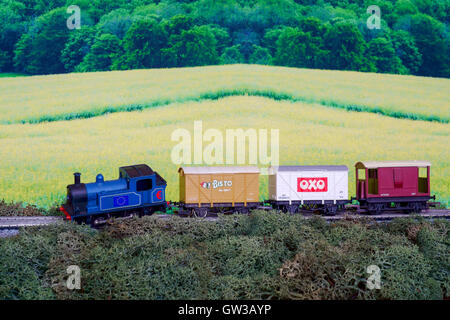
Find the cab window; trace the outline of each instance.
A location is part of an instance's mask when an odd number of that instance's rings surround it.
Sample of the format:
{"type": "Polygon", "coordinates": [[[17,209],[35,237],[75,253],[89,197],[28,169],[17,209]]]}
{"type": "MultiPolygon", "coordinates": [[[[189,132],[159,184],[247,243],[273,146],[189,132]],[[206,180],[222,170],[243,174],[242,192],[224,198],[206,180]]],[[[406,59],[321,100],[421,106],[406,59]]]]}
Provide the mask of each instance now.
{"type": "Polygon", "coordinates": [[[143,179],[136,182],[136,188],[138,192],[145,191],[152,189],[152,179],[143,179]]]}

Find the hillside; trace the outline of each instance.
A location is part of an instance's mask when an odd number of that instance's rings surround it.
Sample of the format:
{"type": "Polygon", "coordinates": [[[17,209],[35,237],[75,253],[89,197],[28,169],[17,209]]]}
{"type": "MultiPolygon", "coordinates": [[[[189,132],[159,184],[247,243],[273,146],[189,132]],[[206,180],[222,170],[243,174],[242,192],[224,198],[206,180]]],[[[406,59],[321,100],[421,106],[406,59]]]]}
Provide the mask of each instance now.
{"type": "Polygon", "coordinates": [[[450,97],[448,88],[450,80],[445,79],[353,72],[318,70],[252,65],[229,65],[223,66],[102,72],[9,78],[0,78],[0,123],[29,123],[90,117],[116,111],[137,110],[170,103],[211,98],[215,99],[230,95],[256,95],[282,100],[319,103],[331,107],[380,113],[395,117],[430,120],[448,123],[450,119],[449,105],[450,97]]]}
{"type": "MultiPolygon", "coordinates": [[[[8,201],[23,201],[47,208],[63,201],[66,185],[72,182],[72,172],[82,171],[82,181],[93,181],[97,173],[102,172],[106,179],[116,179],[118,166],[146,162],[168,180],[167,199],[178,200],[177,164],[171,163],[171,150],[178,143],[170,139],[175,129],[183,128],[192,133],[195,120],[203,120],[203,130],[214,128],[224,133],[227,128],[280,129],[280,164],[346,164],[350,170],[349,193],[354,194],[354,163],[359,160],[385,160],[426,159],[432,162],[432,190],[442,203],[448,203],[450,190],[448,161],[450,154],[448,147],[449,91],[444,89],[450,80],[357,73],[241,65],[161,70],[144,70],[0,79],[0,96],[5,97],[0,104],[0,148],[3,152],[0,167],[0,195],[8,201]],[[394,117],[400,113],[420,117],[438,117],[440,121],[415,121],[394,117]],[[363,106],[368,112],[347,111],[350,106],[363,106]],[[111,114],[103,114],[125,110],[131,111],[111,114]],[[392,116],[376,114],[379,110],[392,116]]],[[[261,197],[267,196],[266,181],[262,179],[261,197]]]]}

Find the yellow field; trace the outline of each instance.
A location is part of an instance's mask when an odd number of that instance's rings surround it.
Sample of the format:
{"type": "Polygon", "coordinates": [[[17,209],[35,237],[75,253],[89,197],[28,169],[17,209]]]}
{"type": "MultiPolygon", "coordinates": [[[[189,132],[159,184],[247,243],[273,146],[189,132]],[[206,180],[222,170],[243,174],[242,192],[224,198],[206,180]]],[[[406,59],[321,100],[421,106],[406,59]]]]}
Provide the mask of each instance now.
{"type": "Polygon", "coordinates": [[[76,74],[7,78],[0,78],[0,123],[15,123],[56,119],[102,113],[106,108],[115,109],[177,101],[182,102],[188,99],[197,99],[204,94],[220,95],[223,93],[236,92],[252,94],[259,93],[274,95],[286,95],[304,102],[317,102],[340,107],[356,106],[365,110],[378,110],[391,114],[396,112],[424,119],[432,118],[448,124],[450,118],[450,80],[446,79],[335,71],[315,70],[249,65],[234,65],[171,69],[138,70],[76,74]]]}
{"type": "MultiPolygon", "coordinates": [[[[438,196],[440,201],[449,203],[450,171],[448,165],[450,154],[448,145],[450,132],[449,125],[440,123],[399,119],[368,113],[358,113],[325,107],[319,104],[296,103],[259,97],[239,96],[210,101],[177,103],[140,112],[124,112],[88,119],[35,124],[18,124],[0,125],[0,198],[17,201],[21,200],[47,207],[64,199],[66,185],[72,183],[74,170],[82,172],[82,182],[93,182],[97,173],[102,172],[106,179],[118,178],[118,166],[142,163],[147,163],[164,177],[168,183],[167,199],[178,200],[178,186],[177,166],[170,161],[171,149],[178,143],[171,140],[171,133],[178,128],[185,128],[192,133],[194,120],[203,120],[203,130],[214,127],[224,133],[226,128],[280,129],[280,164],[346,164],[350,170],[350,194],[354,196],[354,163],[359,160],[430,160],[432,164],[432,192],[438,196]]],[[[76,102],[83,102],[84,107],[107,98],[105,92],[94,95],[93,101],[78,99],[72,104],[67,103],[64,107],[71,108],[81,107],[76,102]]],[[[48,96],[50,108],[43,108],[44,96],[38,103],[41,109],[32,107],[26,111],[30,114],[53,111],[56,104],[48,96]]],[[[183,77],[166,90],[183,90],[183,77]]],[[[129,91],[127,98],[132,99],[135,93],[146,87],[146,83],[129,91]]],[[[2,118],[20,117],[20,112],[14,111],[2,118]]],[[[261,186],[262,198],[267,196],[265,179],[261,186]]],[[[119,104],[115,90],[111,89],[114,102],[119,104]]],[[[432,105],[437,101],[433,94],[428,94],[432,105]]],[[[409,100],[420,101],[414,93],[409,100]]],[[[25,90],[31,90],[23,79],[25,90]]],[[[137,75],[146,71],[132,71],[137,75]]],[[[88,91],[94,93],[94,84],[88,91]]],[[[405,103],[407,98],[398,96],[405,103]]],[[[99,87],[108,87],[107,82],[99,87]]]]}

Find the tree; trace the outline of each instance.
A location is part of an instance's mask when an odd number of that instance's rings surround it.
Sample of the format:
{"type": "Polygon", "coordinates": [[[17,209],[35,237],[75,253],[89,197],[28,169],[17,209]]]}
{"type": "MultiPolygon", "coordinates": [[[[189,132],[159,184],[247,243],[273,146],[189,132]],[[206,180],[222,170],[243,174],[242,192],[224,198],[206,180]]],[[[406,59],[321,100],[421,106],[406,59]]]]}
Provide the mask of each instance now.
{"type": "Polygon", "coordinates": [[[182,31],[181,35],[177,38],[175,43],[172,43],[170,48],[165,51],[165,55],[174,60],[176,66],[195,66],[217,64],[219,60],[216,47],[217,41],[214,35],[208,26],[195,26],[187,31],[182,31]]]}
{"type": "Polygon", "coordinates": [[[183,14],[177,14],[166,21],[165,26],[166,32],[170,35],[178,35],[182,33],[182,31],[188,30],[194,26],[194,19],[190,16],[183,14]]]}
{"type": "Polygon", "coordinates": [[[69,30],[66,25],[66,20],[68,16],[64,8],[59,8],[51,11],[38,18],[35,25],[25,34],[23,34],[16,48],[14,62],[19,71],[21,71],[32,74],[46,74],[61,73],[65,71],[64,65],[61,61],[61,53],[69,36],[69,30]]]}
{"type": "Polygon", "coordinates": [[[448,23],[448,17],[450,17],[450,5],[448,0],[412,0],[420,13],[428,15],[440,21],[448,23]]]}
{"type": "Polygon", "coordinates": [[[24,33],[16,44],[14,52],[14,56],[13,60],[14,64],[14,69],[17,71],[22,72],[26,72],[32,48],[32,40],[30,35],[26,33],[25,34],[24,33]]]}
{"type": "Polygon", "coordinates": [[[253,47],[254,45],[258,45],[259,47],[260,42],[260,38],[259,34],[254,31],[250,28],[246,28],[240,29],[234,32],[233,35],[233,44],[236,45],[240,45],[240,50],[243,55],[245,60],[248,61],[248,60],[250,56],[253,51],[253,47]]]}
{"type": "Polygon", "coordinates": [[[224,51],[231,43],[231,38],[227,29],[216,25],[209,25],[210,30],[214,35],[215,38],[217,42],[216,46],[218,54],[219,55],[221,55],[224,51]]]}
{"type": "Polygon", "coordinates": [[[319,68],[324,67],[325,63],[324,63],[327,52],[323,47],[324,47],[322,40],[318,37],[313,37],[310,32],[304,32],[298,28],[286,28],[277,41],[277,51],[274,60],[275,64],[296,67],[319,68]]]}
{"type": "Polygon", "coordinates": [[[391,36],[393,44],[396,54],[401,60],[403,65],[408,69],[408,73],[416,74],[418,70],[422,63],[422,56],[419,51],[415,44],[414,38],[407,32],[403,30],[399,30],[392,32],[391,36]]]}
{"type": "Polygon", "coordinates": [[[73,72],[77,66],[81,63],[86,55],[90,52],[95,36],[95,29],[92,27],[83,27],[80,29],[71,31],[68,41],[66,43],[61,55],[61,61],[63,62],[65,69],[69,72],[73,72]]]}
{"type": "Polygon", "coordinates": [[[174,67],[222,63],[271,63],[300,67],[368,71],[412,73],[418,75],[450,77],[450,43],[447,25],[450,14],[449,0],[331,0],[85,0],[77,0],[76,4],[81,8],[81,30],[70,30],[66,28],[68,2],[64,0],[0,0],[0,72],[15,71],[37,74],[55,73],[78,70],[115,69],[174,67]],[[369,4],[379,6],[382,14],[381,29],[368,29],[367,18],[373,14],[365,12],[369,4]],[[98,61],[91,52],[95,41],[100,55],[98,61]],[[102,43],[108,46],[103,53],[98,46],[102,43]],[[100,39],[102,34],[115,35],[119,40],[108,36],[100,39]],[[396,52],[393,58],[392,49],[396,52]],[[114,45],[119,51],[115,52],[114,45]]]}
{"type": "Polygon", "coordinates": [[[395,3],[394,12],[399,16],[412,14],[416,14],[418,10],[414,3],[413,3],[409,0],[399,0],[395,3]]]}
{"type": "Polygon", "coordinates": [[[268,65],[272,64],[272,57],[270,53],[269,49],[258,46],[255,45],[253,48],[253,52],[250,56],[249,61],[251,64],[255,64],[268,65]]]}
{"type": "Polygon", "coordinates": [[[271,55],[274,56],[276,53],[277,47],[276,43],[280,36],[283,32],[286,27],[284,26],[278,26],[271,29],[268,29],[265,33],[262,41],[262,45],[270,50],[271,55]]]}
{"type": "Polygon", "coordinates": [[[97,29],[102,33],[107,33],[112,34],[116,36],[120,39],[123,39],[126,33],[130,27],[133,21],[133,18],[127,10],[122,8],[121,9],[117,9],[110,12],[101,17],[100,21],[97,25],[97,29]]]}
{"type": "Polygon", "coordinates": [[[126,57],[126,62],[129,68],[156,68],[164,66],[163,62],[162,49],[165,48],[168,40],[168,36],[166,30],[155,19],[144,19],[135,21],[127,32],[124,39],[124,46],[126,57]]]}
{"type": "Polygon", "coordinates": [[[450,63],[449,47],[449,43],[444,25],[435,19],[427,15],[421,14],[417,14],[411,17],[410,28],[410,32],[414,38],[418,49],[422,56],[423,62],[418,71],[419,75],[432,76],[442,76],[446,77],[450,76],[448,72],[450,63]]]}
{"type": "Polygon", "coordinates": [[[123,51],[120,40],[117,36],[110,34],[102,34],[96,38],[94,42],[89,53],[85,57],[83,61],[75,70],[84,72],[89,71],[104,71],[111,70],[111,67],[116,57],[122,55],[123,51]]]}
{"type": "Polygon", "coordinates": [[[327,64],[331,69],[346,70],[363,70],[368,60],[364,58],[364,56],[366,45],[360,32],[354,24],[346,22],[338,22],[329,29],[325,35],[325,46],[329,51],[327,64]]]}
{"type": "Polygon", "coordinates": [[[4,72],[9,71],[11,70],[12,56],[9,52],[2,50],[0,50],[0,72],[4,72]]]}
{"type": "Polygon", "coordinates": [[[322,23],[319,19],[312,17],[310,17],[305,19],[300,22],[300,29],[304,32],[310,33],[311,37],[323,38],[328,30],[328,29],[327,25],[322,23]]]}
{"type": "Polygon", "coordinates": [[[240,51],[240,45],[236,45],[231,47],[226,48],[220,58],[220,63],[223,64],[232,64],[241,63],[245,62],[244,57],[240,51]]]}
{"type": "Polygon", "coordinates": [[[13,69],[14,46],[18,41],[20,39],[23,28],[23,24],[21,20],[21,16],[16,12],[24,8],[24,4],[14,2],[7,5],[0,5],[0,72],[12,71],[13,69]]]}
{"type": "Polygon", "coordinates": [[[395,55],[395,51],[393,46],[391,42],[385,38],[377,38],[370,41],[368,47],[367,51],[371,60],[372,60],[376,67],[378,72],[385,73],[407,73],[408,70],[401,64],[401,60],[395,55]]]}

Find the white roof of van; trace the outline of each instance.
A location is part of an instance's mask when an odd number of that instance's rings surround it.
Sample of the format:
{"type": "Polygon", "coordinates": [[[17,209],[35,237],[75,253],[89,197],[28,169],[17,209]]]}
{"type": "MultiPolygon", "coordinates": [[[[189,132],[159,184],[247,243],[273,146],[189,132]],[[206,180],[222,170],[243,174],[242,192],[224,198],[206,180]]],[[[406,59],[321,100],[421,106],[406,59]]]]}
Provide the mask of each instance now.
{"type": "Polygon", "coordinates": [[[309,166],[273,166],[268,170],[273,170],[273,172],[287,172],[308,171],[348,171],[348,167],[344,165],[313,165],[309,166]]]}
{"type": "Polygon", "coordinates": [[[178,171],[179,173],[182,169],[185,174],[218,174],[227,173],[231,174],[244,173],[260,173],[259,167],[255,166],[204,166],[202,167],[180,167],[178,171]]]}

